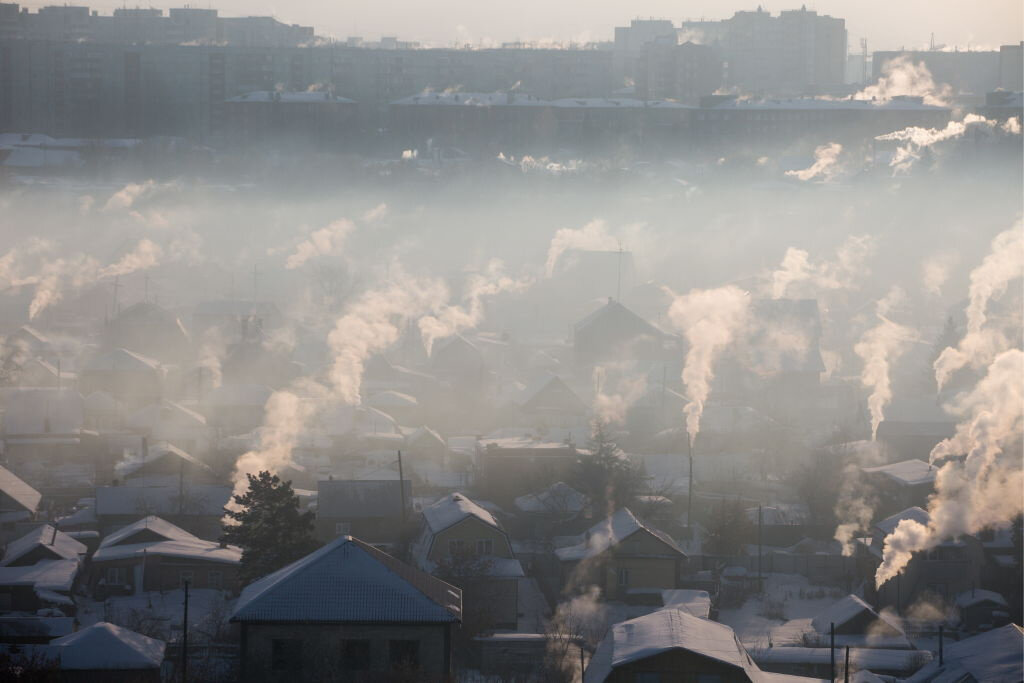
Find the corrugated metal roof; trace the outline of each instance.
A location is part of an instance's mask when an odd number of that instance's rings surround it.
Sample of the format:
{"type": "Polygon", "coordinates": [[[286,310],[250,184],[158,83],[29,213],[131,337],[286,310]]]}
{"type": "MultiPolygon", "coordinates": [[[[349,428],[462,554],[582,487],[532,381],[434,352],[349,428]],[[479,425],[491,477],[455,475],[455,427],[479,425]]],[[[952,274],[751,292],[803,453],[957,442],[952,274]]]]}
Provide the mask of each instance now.
{"type": "Polygon", "coordinates": [[[247,586],[239,598],[231,620],[242,622],[382,622],[449,623],[461,620],[462,600],[461,590],[407,565],[361,541],[346,536],[338,539],[288,566],[247,586]]]}

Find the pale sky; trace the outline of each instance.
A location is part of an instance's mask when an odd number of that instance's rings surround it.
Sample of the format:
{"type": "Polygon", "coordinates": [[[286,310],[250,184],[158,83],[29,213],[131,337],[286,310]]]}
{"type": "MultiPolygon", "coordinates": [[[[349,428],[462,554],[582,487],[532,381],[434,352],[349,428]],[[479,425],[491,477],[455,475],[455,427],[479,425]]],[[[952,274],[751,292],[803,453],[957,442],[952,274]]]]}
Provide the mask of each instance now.
{"type": "MultiPolygon", "coordinates": [[[[725,18],[738,9],[755,9],[758,1],[688,0],[218,0],[204,0],[192,5],[217,8],[223,16],[272,15],[284,22],[315,26],[318,34],[342,38],[355,34],[374,41],[382,35],[395,35],[404,40],[417,40],[437,45],[451,45],[455,42],[488,43],[521,40],[611,40],[613,27],[637,17],[667,18],[677,22],[686,18],[725,18]]],[[[819,0],[805,3],[809,9],[846,19],[851,51],[859,51],[859,38],[867,37],[870,50],[926,47],[934,31],[936,43],[983,48],[1019,42],[1024,34],[1024,3],[1019,0],[819,0]]],[[[762,6],[773,13],[801,6],[799,0],[763,2],[762,6]]],[[[85,4],[106,14],[125,3],[114,0],[99,0],[85,4]]],[[[159,7],[184,6],[183,1],[166,4],[151,0],[138,5],[159,7]]],[[[32,0],[20,4],[33,8],[60,2],[32,0]]]]}

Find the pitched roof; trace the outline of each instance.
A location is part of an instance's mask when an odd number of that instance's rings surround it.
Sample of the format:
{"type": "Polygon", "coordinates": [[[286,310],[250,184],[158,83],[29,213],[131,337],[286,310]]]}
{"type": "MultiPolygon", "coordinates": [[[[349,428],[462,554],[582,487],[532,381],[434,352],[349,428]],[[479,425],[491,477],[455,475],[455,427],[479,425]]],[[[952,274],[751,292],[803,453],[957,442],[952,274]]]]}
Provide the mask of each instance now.
{"type": "Polygon", "coordinates": [[[405,480],[401,483],[397,480],[322,480],[317,482],[317,513],[319,517],[350,519],[381,518],[399,518],[402,514],[402,490],[404,487],[406,506],[412,502],[412,492],[411,481],[405,480]]]}
{"type": "Polygon", "coordinates": [[[0,567],[0,586],[32,586],[37,590],[70,591],[81,565],[77,558],[73,559],[44,560],[28,566],[0,567]]]}
{"type": "Polygon", "coordinates": [[[523,392],[518,402],[523,411],[536,411],[543,412],[555,410],[560,411],[567,409],[577,414],[583,414],[587,412],[587,406],[571,388],[558,376],[554,375],[541,379],[526,388],[523,392]]]}
{"type": "Polygon", "coordinates": [[[1010,624],[1000,628],[947,645],[944,650],[943,665],[934,659],[907,679],[904,683],[921,683],[935,681],[996,681],[1017,682],[1024,679],[1024,631],[1020,626],[1010,624]]]}
{"type": "Polygon", "coordinates": [[[13,473],[0,465],[0,491],[28,511],[35,512],[41,499],[41,494],[18,477],[13,473]]]}
{"type": "Polygon", "coordinates": [[[174,458],[179,459],[192,466],[201,470],[212,472],[211,468],[205,463],[170,443],[163,443],[149,449],[149,454],[142,457],[120,462],[115,468],[119,476],[129,476],[144,467],[165,458],[174,458]]]}
{"type": "Polygon", "coordinates": [[[245,622],[389,622],[448,623],[460,621],[462,612],[461,590],[407,565],[359,540],[344,536],[297,561],[247,586],[239,597],[231,620],[245,622]]]}
{"type": "Polygon", "coordinates": [[[614,515],[597,523],[584,533],[582,542],[576,545],[556,549],[555,553],[561,561],[574,561],[598,555],[622,542],[635,533],[645,531],[653,535],[664,543],[673,551],[685,557],[685,554],[672,538],[663,532],[646,525],[626,507],[619,509],[614,515]]]}
{"type": "Polygon", "coordinates": [[[7,398],[7,409],[3,417],[3,430],[6,435],[47,434],[77,434],[83,426],[83,412],[82,399],[77,391],[68,389],[46,388],[13,389],[7,398]]]}
{"type": "Polygon", "coordinates": [[[1006,599],[999,593],[992,591],[981,589],[973,589],[962,592],[956,596],[955,602],[958,607],[967,607],[984,602],[991,602],[1003,606],[1008,606],[1006,599]]]}
{"type": "Polygon", "coordinates": [[[938,469],[925,461],[918,459],[911,459],[875,467],[862,468],[863,472],[870,474],[880,474],[900,485],[907,486],[916,486],[934,483],[938,469]]]}
{"type": "Polygon", "coordinates": [[[559,481],[540,492],[527,494],[516,498],[514,502],[516,508],[522,512],[546,514],[573,514],[581,512],[588,502],[587,496],[563,482],[559,481]]]}
{"type": "Polygon", "coordinates": [[[850,594],[830,606],[816,616],[811,623],[812,627],[819,633],[830,633],[831,624],[835,624],[837,629],[842,625],[855,618],[859,615],[866,612],[876,620],[883,621],[902,635],[902,629],[897,622],[878,614],[872,607],[859,597],[850,594]]]}
{"type": "Polygon", "coordinates": [[[927,526],[930,520],[930,514],[920,507],[914,506],[886,518],[876,523],[874,527],[887,536],[893,532],[901,521],[908,519],[916,521],[923,525],[927,526]]]}
{"type": "Polygon", "coordinates": [[[586,316],[573,325],[574,334],[578,335],[605,318],[610,318],[615,321],[617,327],[623,327],[626,322],[632,324],[640,333],[644,333],[659,337],[664,336],[663,332],[616,300],[610,299],[606,304],[586,316]]]}
{"type": "Polygon", "coordinates": [[[7,545],[0,566],[8,566],[41,545],[46,547],[55,554],[64,559],[77,559],[87,552],[87,547],[67,534],[60,531],[55,531],[53,526],[46,524],[35,529],[7,545]]]}
{"type": "Polygon", "coordinates": [[[493,515],[461,493],[453,493],[423,509],[422,513],[426,522],[432,533],[436,534],[469,517],[474,517],[488,525],[501,530],[501,527],[493,515]]]}
{"type": "Polygon", "coordinates": [[[97,516],[142,514],[177,515],[180,508],[185,515],[220,515],[231,496],[231,487],[218,485],[186,485],[182,502],[178,485],[134,486],[129,485],[96,487],[96,512],[97,516]]]}
{"type": "Polygon", "coordinates": [[[672,650],[686,650],[738,669],[747,674],[748,678],[756,680],[761,673],[738,640],[730,627],[694,616],[682,610],[668,608],[634,619],[615,624],[602,641],[584,675],[584,683],[599,683],[605,680],[615,668],[672,650]]]}
{"type": "Polygon", "coordinates": [[[119,545],[141,531],[148,531],[161,537],[166,540],[188,541],[196,537],[183,529],[157,516],[151,515],[123,527],[106,536],[100,544],[99,548],[110,547],[119,545]]]}
{"type": "Polygon", "coordinates": [[[100,354],[89,360],[83,369],[87,372],[113,371],[122,372],[130,371],[151,373],[159,370],[160,366],[159,361],[123,348],[115,348],[100,354]]]}
{"type": "Polygon", "coordinates": [[[50,645],[58,650],[62,670],[125,670],[158,669],[164,660],[165,642],[106,622],[99,622],[69,635],[51,641],[50,645]]]}

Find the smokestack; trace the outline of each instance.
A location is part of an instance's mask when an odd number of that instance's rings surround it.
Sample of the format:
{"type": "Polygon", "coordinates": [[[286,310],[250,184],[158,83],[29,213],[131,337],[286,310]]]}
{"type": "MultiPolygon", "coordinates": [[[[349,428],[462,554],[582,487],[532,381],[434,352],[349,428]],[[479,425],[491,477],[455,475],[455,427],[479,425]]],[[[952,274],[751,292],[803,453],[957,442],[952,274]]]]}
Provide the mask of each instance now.
{"type": "Polygon", "coordinates": [[[51,538],[49,544],[51,546],[53,546],[55,542],[57,531],[57,525],[53,523],[52,528],[52,533],[51,538]]]}

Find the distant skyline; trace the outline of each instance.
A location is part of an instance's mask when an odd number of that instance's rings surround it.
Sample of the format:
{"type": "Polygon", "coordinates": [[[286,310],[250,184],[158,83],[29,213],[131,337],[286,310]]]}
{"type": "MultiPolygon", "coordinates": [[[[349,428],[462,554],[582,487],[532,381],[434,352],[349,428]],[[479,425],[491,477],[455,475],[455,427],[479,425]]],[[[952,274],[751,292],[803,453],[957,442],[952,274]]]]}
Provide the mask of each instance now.
{"type": "MultiPolygon", "coordinates": [[[[719,0],[629,0],[598,0],[586,3],[581,0],[528,0],[480,2],[476,0],[436,0],[429,2],[402,0],[348,0],[342,4],[316,0],[210,0],[192,5],[216,8],[225,16],[271,15],[283,22],[314,26],[318,34],[341,39],[354,35],[376,41],[382,34],[438,46],[469,43],[485,45],[516,41],[590,42],[612,40],[614,26],[627,24],[632,18],[665,18],[677,23],[685,19],[724,19],[738,10],[755,10],[759,3],[730,3],[719,0]]],[[[988,49],[1020,41],[1024,35],[1024,4],[1019,0],[934,1],[924,0],[821,0],[806,3],[806,8],[846,19],[850,52],[858,52],[860,38],[868,38],[868,50],[926,49],[933,33],[937,44],[975,49],[988,49]]],[[[185,2],[126,3],[109,0],[79,2],[106,14],[121,6],[181,7],[185,2]]],[[[772,13],[801,7],[801,3],[763,2],[761,6],[772,13]]],[[[59,3],[33,0],[19,4],[33,9],[59,3]]]]}

